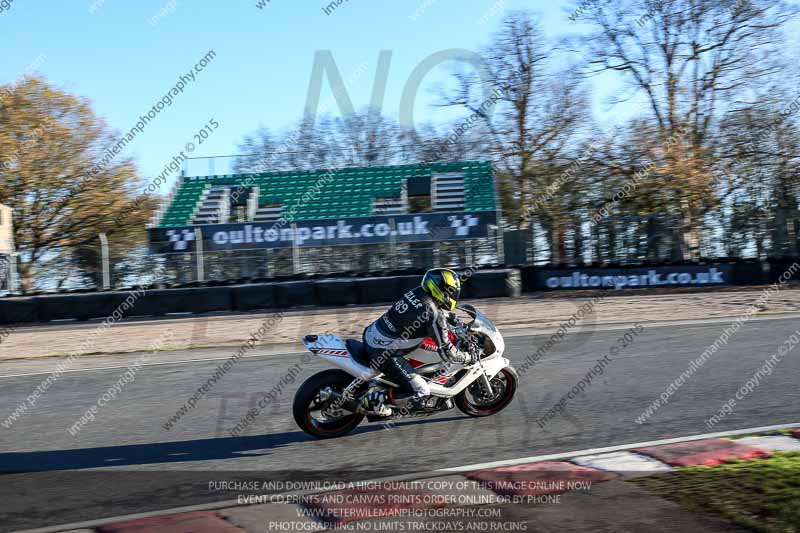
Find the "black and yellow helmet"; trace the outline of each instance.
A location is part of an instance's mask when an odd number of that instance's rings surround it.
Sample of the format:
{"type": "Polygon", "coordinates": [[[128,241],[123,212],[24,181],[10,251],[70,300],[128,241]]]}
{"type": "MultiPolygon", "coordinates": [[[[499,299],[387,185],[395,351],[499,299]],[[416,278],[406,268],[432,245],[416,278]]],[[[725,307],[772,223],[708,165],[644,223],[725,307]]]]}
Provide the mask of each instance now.
{"type": "Polygon", "coordinates": [[[421,287],[427,293],[438,303],[446,309],[453,311],[455,308],[460,295],[461,284],[458,276],[453,270],[440,268],[436,268],[427,271],[422,280],[421,287]]]}

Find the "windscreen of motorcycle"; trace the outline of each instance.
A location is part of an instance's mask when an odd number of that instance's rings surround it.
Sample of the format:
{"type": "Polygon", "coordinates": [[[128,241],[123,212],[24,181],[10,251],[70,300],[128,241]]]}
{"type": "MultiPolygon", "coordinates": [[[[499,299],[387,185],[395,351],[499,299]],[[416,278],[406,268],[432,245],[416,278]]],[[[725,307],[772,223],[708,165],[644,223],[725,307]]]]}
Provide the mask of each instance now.
{"type": "Polygon", "coordinates": [[[495,354],[500,355],[504,352],[505,346],[504,340],[493,322],[485,315],[469,304],[458,307],[471,316],[473,320],[469,325],[470,331],[479,335],[484,338],[483,348],[485,356],[489,356],[495,354]]]}

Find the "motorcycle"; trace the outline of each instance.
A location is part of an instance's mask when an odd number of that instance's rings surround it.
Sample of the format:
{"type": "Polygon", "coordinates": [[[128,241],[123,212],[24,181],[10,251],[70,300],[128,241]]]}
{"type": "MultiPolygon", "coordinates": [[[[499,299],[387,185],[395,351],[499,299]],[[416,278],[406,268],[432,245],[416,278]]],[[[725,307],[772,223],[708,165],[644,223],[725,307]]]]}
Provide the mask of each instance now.
{"type": "Polygon", "coordinates": [[[412,403],[407,400],[398,400],[389,406],[394,411],[391,417],[378,417],[361,407],[360,400],[365,394],[381,390],[387,391],[392,399],[392,390],[398,386],[387,379],[380,371],[372,367],[364,344],[354,339],[344,340],[336,335],[307,335],[302,338],[303,344],[314,354],[338,367],[317,373],[304,382],[296,392],[293,403],[293,417],[303,431],[317,438],[331,438],[343,436],[357,427],[365,417],[370,421],[391,421],[397,418],[428,416],[456,407],[470,417],[484,417],[498,413],[510,404],[518,387],[519,375],[503,355],[505,348],[504,339],[493,322],[471,305],[464,304],[456,307],[470,318],[466,324],[453,313],[449,319],[451,325],[450,340],[460,349],[470,351],[474,362],[468,365],[440,360],[428,363],[419,360],[432,352],[438,354],[438,346],[432,338],[427,338],[408,358],[417,373],[428,381],[432,394],[412,403]]]}

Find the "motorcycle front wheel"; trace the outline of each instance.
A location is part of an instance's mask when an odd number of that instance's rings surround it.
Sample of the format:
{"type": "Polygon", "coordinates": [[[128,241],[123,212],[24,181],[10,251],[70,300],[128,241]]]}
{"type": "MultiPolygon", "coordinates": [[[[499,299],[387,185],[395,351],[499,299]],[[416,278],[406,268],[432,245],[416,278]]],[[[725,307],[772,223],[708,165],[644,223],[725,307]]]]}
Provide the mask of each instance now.
{"type": "Polygon", "coordinates": [[[477,381],[455,396],[454,403],[463,413],[473,417],[482,417],[494,415],[502,410],[510,404],[518,387],[519,377],[515,369],[508,365],[489,381],[492,388],[492,395],[487,393],[481,383],[477,381]]]}
{"type": "Polygon", "coordinates": [[[321,439],[339,437],[348,433],[358,426],[365,416],[340,409],[331,409],[336,397],[333,393],[340,394],[355,378],[342,370],[331,369],[313,375],[300,386],[295,395],[293,403],[293,415],[296,422],[301,429],[308,434],[321,439]]]}

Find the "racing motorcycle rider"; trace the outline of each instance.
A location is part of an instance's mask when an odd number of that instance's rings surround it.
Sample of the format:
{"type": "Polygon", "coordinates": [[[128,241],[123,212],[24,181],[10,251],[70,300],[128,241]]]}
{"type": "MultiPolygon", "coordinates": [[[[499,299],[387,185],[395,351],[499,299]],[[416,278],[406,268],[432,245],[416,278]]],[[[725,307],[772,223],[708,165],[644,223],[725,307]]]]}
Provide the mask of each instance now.
{"type": "Polygon", "coordinates": [[[456,306],[460,293],[460,281],[458,275],[451,269],[436,268],[426,272],[420,286],[408,292],[386,312],[364,330],[364,343],[367,349],[371,366],[383,372],[389,380],[399,386],[393,390],[368,393],[362,399],[362,407],[380,417],[389,417],[393,411],[387,404],[396,404],[398,400],[406,400],[411,407],[418,407],[422,399],[430,394],[430,389],[425,379],[418,375],[404,356],[413,351],[430,335],[437,344],[440,357],[445,361],[468,364],[473,362],[470,354],[453,346],[449,337],[448,320],[456,306]]]}

